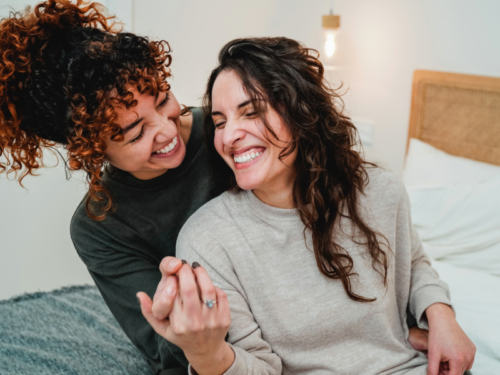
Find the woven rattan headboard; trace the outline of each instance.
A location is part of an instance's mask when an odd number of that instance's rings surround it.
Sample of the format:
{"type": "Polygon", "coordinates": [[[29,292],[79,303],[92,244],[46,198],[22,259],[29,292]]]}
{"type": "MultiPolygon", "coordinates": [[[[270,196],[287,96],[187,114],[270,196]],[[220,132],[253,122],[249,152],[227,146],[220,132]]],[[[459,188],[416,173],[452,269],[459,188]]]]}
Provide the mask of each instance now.
{"type": "Polygon", "coordinates": [[[500,78],[425,71],[415,71],[413,81],[412,102],[409,134],[408,138],[417,138],[438,148],[448,153],[500,166],[500,78]]]}

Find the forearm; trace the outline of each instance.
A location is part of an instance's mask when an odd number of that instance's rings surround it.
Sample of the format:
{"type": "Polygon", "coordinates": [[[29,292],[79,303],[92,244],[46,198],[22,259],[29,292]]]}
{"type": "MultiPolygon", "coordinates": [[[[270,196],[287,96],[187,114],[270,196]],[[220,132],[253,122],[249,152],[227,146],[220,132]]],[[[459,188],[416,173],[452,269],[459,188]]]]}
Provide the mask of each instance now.
{"type": "MultiPolygon", "coordinates": [[[[436,271],[432,268],[429,257],[425,254],[422,244],[415,239],[413,245],[411,266],[410,307],[411,311],[415,318],[419,328],[428,328],[426,319],[424,318],[429,307],[434,306],[430,311],[436,313],[442,310],[433,305],[441,305],[451,310],[450,306],[451,304],[448,285],[440,279],[436,271]]],[[[414,237],[419,238],[415,232],[414,237]]],[[[412,231],[416,232],[413,227],[412,231]]]]}
{"type": "Polygon", "coordinates": [[[229,345],[225,341],[221,347],[209,353],[200,353],[192,354],[185,352],[187,358],[191,366],[196,372],[199,375],[223,375],[232,365],[235,358],[235,354],[229,345]]]}

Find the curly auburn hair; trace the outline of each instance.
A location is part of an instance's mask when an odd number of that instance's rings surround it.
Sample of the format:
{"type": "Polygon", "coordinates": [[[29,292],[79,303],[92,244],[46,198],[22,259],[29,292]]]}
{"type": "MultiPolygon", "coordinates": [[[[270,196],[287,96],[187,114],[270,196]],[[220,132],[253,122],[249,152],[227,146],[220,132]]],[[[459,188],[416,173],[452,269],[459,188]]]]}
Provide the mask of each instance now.
{"type": "Polygon", "coordinates": [[[71,170],[82,170],[86,171],[89,190],[86,200],[86,209],[89,216],[95,220],[103,220],[112,206],[111,196],[102,183],[103,168],[105,161],[106,140],[123,141],[122,129],[114,122],[117,116],[112,106],[122,102],[128,108],[135,106],[137,102],[129,88],[134,87],[141,93],[156,94],[170,89],[167,79],[170,75],[169,66],[171,62],[170,47],[166,41],[150,41],[146,38],[118,31],[113,17],[107,16],[102,5],[81,0],[48,0],[22,12],[12,13],[0,23],[0,152],[6,161],[0,162],[0,172],[14,173],[22,186],[22,178],[43,166],[43,148],[63,143],[68,152],[68,165],[71,170]]]}
{"type": "Polygon", "coordinates": [[[314,252],[319,271],[328,278],[340,280],[349,299],[360,302],[371,302],[375,300],[358,295],[352,291],[350,277],[354,275],[353,260],[347,251],[335,241],[335,231],[338,220],[343,217],[349,219],[365,241],[352,238],[357,244],[364,245],[371,256],[373,268],[383,276],[383,282],[387,287],[388,256],[384,247],[390,251],[387,239],[380,233],[374,232],[363,219],[359,211],[358,200],[368,182],[367,166],[377,166],[365,161],[355,149],[358,139],[357,131],[350,119],[337,108],[337,102],[342,103],[340,94],[329,86],[324,78],[324,69],[315,50],[303,47],[299,42],[283,37],[273,38],[259,38],[237,39],[225,44],[219,55],[219,66],[211,73],[204,98],[205,124],[205,136],[217,177],[226,183],[228,189],[239,191],[233,171],[218,154],[214,145],[215,126],[211,116],[212,108],[212,92],[215,81],[221,72],[232,71],[241,79],[244,88],[250,97],[255,110],[271,136],[277,139],[266,118],[267,104],[280,115],[290,132],[293,140],[280,152],[280,160],[297,149],[297,156],[294,163],[295,179],[293,190],[294,204],[305,226],[304,237],[308,228],[312,233],[314,252]]]}

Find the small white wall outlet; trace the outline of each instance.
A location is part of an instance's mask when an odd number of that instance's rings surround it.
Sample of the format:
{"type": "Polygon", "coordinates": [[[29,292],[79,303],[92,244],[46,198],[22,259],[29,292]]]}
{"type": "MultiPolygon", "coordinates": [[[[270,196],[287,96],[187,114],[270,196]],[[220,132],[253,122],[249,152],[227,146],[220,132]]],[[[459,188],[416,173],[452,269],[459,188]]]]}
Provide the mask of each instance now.
{"type": "Polygon", "coordinates": [[[353,123],[357,129],[360,137],[361,142],[363,146],[369,148],[373,147],[374,143],[375,127],[373,122],[365,120],[359,119],[352,119],[353,123]]]}

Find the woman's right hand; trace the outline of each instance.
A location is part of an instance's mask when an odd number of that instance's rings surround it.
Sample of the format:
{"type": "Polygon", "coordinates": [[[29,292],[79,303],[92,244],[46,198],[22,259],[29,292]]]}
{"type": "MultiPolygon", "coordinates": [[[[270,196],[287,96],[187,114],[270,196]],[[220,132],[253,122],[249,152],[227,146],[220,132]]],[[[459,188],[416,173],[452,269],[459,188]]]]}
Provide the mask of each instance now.
{"type": "Polygon", "coordinates": [[[168,318],[173,306],[177,294],[178,284],[177,274],[181,268],[183,264],[181,260],[174,257],[165,257],[161,262],[159,267],[162,277],[159,283],[153,299],[152,308],[152,314],[157,320],[162,321],[168,318]]]}
{"type": "Polygon", "coordinates": [[[144,292],[138,292],[137,295],[141,308],[142,314],[157,333],[164,337],[167,329],[170,325],[168,317],[174,305],[175,299],[178,293],[178,280],[176,274],[181,268],[182,261],[173,257],[165,257],[160,264],[160,269],[162,277],[157,287],[153,300],[144,292]]]}
{"type": "Polygon", "coordinates": [[[225,340],[231,320],[229,306],[226,294],[221,290],[213,285],[206,271],[197,264],[193,264],[193,269],[188,265],[175,258],[165,258],[160,267],[162,271],[162,278],[154,297],[154,303],[145,293],[139,292],[137,296],[141,304],[141,308],[144,316],[155,330],[159,334],[182,349],[191,365],[200,375],[207,374],[222,374],[231,366],[234,360],[234,353],[225,340]],[[171,286],[179,287],[174,296],[169,293],[171,286]],[[216,301],[211,308],[201,301],[216,301]]]}

